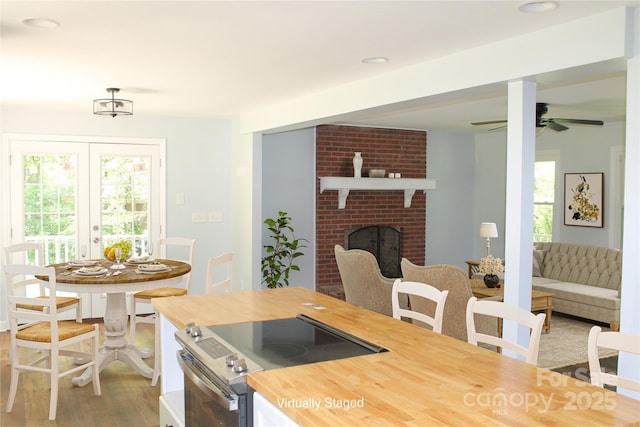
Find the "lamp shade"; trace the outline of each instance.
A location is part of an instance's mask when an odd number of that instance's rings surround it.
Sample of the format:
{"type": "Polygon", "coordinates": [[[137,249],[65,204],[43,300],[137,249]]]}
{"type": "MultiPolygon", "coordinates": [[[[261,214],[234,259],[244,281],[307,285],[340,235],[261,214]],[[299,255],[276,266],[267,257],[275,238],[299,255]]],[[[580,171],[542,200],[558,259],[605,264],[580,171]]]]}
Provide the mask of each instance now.
{"type": "Polygon", "coordinates": [[[497,226],[496,223],[483,222],[480,226],[480,231],[479,233],[480,237],[491,238],[499,237],[498,236],[497,226]]]}

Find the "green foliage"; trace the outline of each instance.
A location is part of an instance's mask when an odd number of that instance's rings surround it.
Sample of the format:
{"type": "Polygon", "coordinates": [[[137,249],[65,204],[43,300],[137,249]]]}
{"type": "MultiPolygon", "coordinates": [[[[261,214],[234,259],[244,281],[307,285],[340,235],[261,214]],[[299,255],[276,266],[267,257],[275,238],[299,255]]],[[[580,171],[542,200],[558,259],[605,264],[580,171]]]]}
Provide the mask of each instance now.
{"type": "Polygon", "coordinates": [[[284,287],[289,285],[289,276],[291,271],[300,271],[299,265],[294,264],[295,259],[304,255],[301,249],[307,247],[302,243],[309,241],[303,238],[295,238],[293,227],[290,225],[291,219],[286,212],[279,211],[276,219],[269,218],[265,219],[264,223],[271,234],[270,236],[273,240],[273,245],[263,245],[267,255],[261,259],[262,278],[262,282],[267,284],[268,288],[284,287]]]}
{"type": "Polygon", "coordinates": [[[537,161],[535,165],[534,192],[534,208],[533,225],[534,241],[539,242],[552,241],[553,221],[553,217],[555,198],[555,161],[537,161]]]}

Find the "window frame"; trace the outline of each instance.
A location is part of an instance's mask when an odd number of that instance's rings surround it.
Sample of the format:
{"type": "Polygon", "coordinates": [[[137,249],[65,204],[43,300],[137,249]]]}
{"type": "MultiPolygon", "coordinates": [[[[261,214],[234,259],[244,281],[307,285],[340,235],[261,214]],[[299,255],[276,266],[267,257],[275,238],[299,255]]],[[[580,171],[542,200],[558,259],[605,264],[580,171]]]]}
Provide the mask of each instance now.
{"type": "Polygon", "coordinates": [[[560,223],[562,222],[562,218],[558,217],[562,214],[562,209],[557,209],[558,200],[561,200],[558,195],[562,195],[563,188],[562,187],[560,160],[560,150],[542,150],[536,152],[535,162],[555,162],[554,185],[554,203],[544,202],[535,202],[535,195],[534,198],[534,207],[538,205],[543,206],[551,205],[553,210],[552,219],[552,228],[551,241],[558,236],[560,223]]]}

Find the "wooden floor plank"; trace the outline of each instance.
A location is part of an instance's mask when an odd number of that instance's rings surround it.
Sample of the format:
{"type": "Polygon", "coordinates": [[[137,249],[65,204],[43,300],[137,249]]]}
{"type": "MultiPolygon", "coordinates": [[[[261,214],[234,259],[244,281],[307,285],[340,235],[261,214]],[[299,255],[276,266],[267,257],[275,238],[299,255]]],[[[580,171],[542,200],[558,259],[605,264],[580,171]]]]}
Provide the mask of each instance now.
{"type": "MultiPolygon", "coordinates": [[[[0,340],[0,426],[5,427],[57,426],[62,427],[89,426],[159,427],[159,409],[160,381],[155,387],[151,387],[150,380],[141,376],[124,363],[117,361],[107,366],[100,374],[102,396],[94,396],[91,383],[84,387],[74,386],[71,382],[72,374],[60,380],[56,421],[48,421],[49,405],[49,391],[47,375],[38,373],[24,373],[20,375],[18,390],[12,413],[5,413],[10,381],[10,367],[8,360],[10,337],[9,332],[1,332],[0,340]]],[[[136,336],[136,343],[139,347],[153,348],[153,325],[139,324],[136,336]]],[[[104,328],[100,322],[101,336],[104,337],[104,328]]],[[[153,358],[146,359],[149,364],[153,365],[153,358]]],[[[97,321],[85,321],[90,324],[97,321]]],[[[63,361],[68,364],[72,362],[63,361]]]]}

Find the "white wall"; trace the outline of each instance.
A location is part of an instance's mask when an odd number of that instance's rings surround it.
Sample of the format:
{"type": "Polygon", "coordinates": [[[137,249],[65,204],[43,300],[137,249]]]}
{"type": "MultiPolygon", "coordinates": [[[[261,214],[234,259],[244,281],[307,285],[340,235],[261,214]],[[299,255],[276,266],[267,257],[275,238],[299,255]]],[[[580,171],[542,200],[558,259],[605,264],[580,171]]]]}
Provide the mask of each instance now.
{"type": "MultiPolygon", "coordinates": [[[[292,271],[290,278],[290,286],[300,286],[315,290],[315,170],[315,128],[306,129],[264,136],[262,148],[262,208],[263,218],[277,218],[278,211],[285,211],[292,219],[291,226],[295,229],[295,238],[304,238],[308,240],[307,247],[303,251],[305,255],[297,259],[296,264],[301,268],[300,272],[292,271]]],[[[262,244],[270,244],[268,238],[269,233],[263,223],[262,228],[262,244]]]]}
{"type": "MultiPolygon", "coordinates": [[[[187,237],[196,239],[195,261],[193,266],[192,293],[203,293],[207,258],[232,250],[231,167],[231,144],[232,127],[229,121],[208,119],[146,116],[136,114],[130,117],[119,117],[115,118],[92,115],[89,105],[88,111],[78,112],[52,111],[2,107],[2,133],[18,133],[64,135],[138,137],[150,137],[165,138],[167,142],[167,223],[166,235],[187,237]],[[220,223],[192,223],[191,216],[193,212],[204,212],[218,211],[223,213],[224,221],[220,223]],[[176,205],[176,193],[185,193],[185,205],[176,205]]],[[[2,215],[8,214],[8,207],[1,207],[2,215]]]]}

